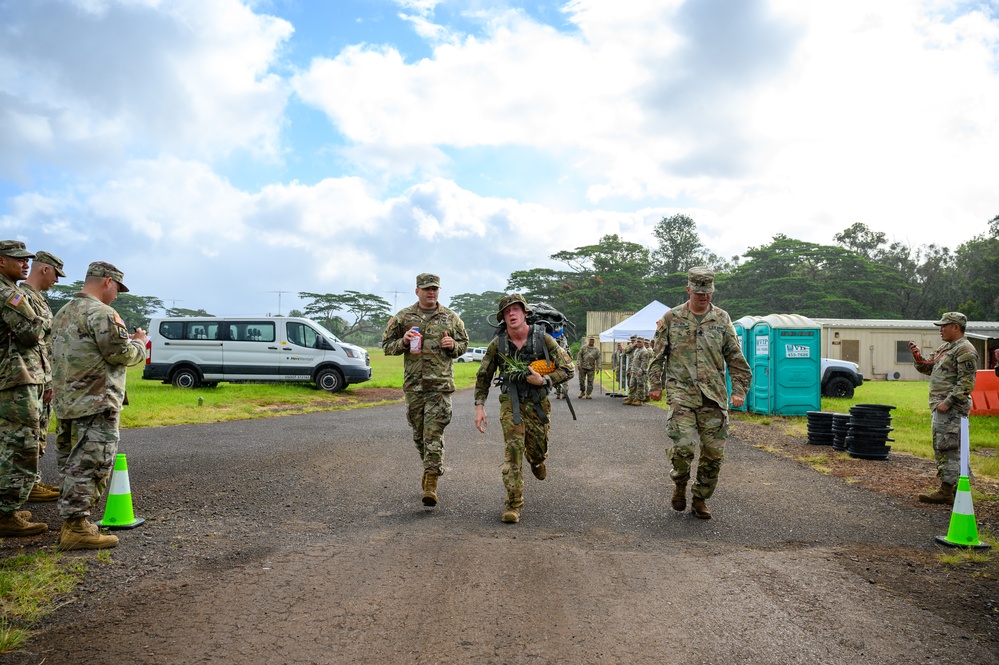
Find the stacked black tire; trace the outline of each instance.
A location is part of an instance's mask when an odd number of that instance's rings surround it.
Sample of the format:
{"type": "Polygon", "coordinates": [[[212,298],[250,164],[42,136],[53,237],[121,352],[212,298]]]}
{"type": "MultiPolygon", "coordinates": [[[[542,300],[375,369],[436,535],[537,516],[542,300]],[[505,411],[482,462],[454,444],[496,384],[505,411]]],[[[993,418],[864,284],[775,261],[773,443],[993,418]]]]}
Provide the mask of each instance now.
{"type": "Polygon", "coordinates": [[[846,450],[851,457],[875,460],[887,460],[891,448],[886,443],[894,440],[887,437],[892,430],[890,411],[896,407],[887,405],[859,404],[850,408],[849,431],[845,438],[846,450]]]}
{"type": "Polygon", "coordinates": [[[808,437],[807,442],[812,445],[833,445],[834,441],[834,435],[832,430],[833,418],[834,414],[830,412],[812,411],[806,412],[808,437]]]}
{"type": "Polygon", "coordinates": [[[832,446],[834,450],[841,451],[847,451],[846,438],[849,433],[850,414],[833,413],[832,424],[833,441],[832,446]]]}

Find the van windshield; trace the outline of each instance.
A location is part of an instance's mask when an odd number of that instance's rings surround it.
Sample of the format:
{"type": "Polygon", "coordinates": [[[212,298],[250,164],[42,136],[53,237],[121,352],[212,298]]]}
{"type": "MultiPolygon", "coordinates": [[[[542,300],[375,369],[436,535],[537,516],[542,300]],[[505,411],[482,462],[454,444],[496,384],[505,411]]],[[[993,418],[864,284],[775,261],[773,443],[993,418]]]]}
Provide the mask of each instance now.
{"type": "Polygon", "coordinates": [[[328,339],[339,344],[343,344],[342,340],[341,340],[332,332],[327,328],[320,323],[313,321],[313,322],[328,339]]]}

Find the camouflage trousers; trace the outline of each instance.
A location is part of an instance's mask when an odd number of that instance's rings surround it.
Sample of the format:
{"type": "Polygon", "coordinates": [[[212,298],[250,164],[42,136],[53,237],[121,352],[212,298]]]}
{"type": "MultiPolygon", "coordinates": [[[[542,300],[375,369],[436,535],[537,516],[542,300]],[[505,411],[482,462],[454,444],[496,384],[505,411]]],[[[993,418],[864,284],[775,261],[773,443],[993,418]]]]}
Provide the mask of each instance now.
{"type": "MultiPolygon", "coordinates": [[[[501,474],[507,494],[506,507],[512,509],[518,509],[523,506],[523,464],[525,457],[529,464],[537,464],[546,460],[548,453],[548,439],[549,425],[541,421],[536,412],[533,404],[530,400],[519,403],[522,422],[518,425],[514,423],[514,418],[512,404],[508,396],[502,395],[500,399],[500,421],[504,437],[504,462],[501,468],[501,474]]],[[[541,406],[546,414],[550,414],[550,403],[546,395],[541,400],[541,406]]]]}
{"type": "Polygon", "coordinates": [[[451,393],[424,391],[410,391],[406,393],[407,407],[407,420],[413,431],[413,440],[425,471],[434,471],[439,475],[443,475],[445,447],[443,433],[452,418],[451,393]]]}
{"type": "Polygon", "coordinates": [[[119,444],[119,413],[110,409],[98,414],[70,420],[58,420],[56,434],[57,462],[62,481],[61,494],[58,504],[59,515],[64,519],[90,515],[91,509],[97,504],[107,487],[113,467],[119,444]]]}
{"type": "Polygon", "coordinates": [[[39,420],[39,438],[38,442],[39,450],[39,456],[44,455],[47,444],[47,435],[50,424],[53,411],[51,401],[47,404],[42,401],[41,408],[41,414],[39,420]]]}
{"type": "Polygon", "coordinates": [[[666,451],[672,464],[671,479],[678,484],[686,484],[690,477],[690,468],[694,458],[696,445],[701,444],[695,484],[692,489],[692,497],[706,499],[711,497],[716,488],[724,454],[724,446],[728,433],[728,411],[707,400],[701,407],[694,408],[677,405],[672,406],[668,412],[666,430],[672,444],[666,451]]]}
{"type": "Polygon", "coordinates": [[[595,369],[577,368],[579,384],[579,392],[584,393],[588,395],[592,393],[595,373],[595,369]]]}
{"type": "Polygon", "coordinates": [[[937,474],[942,483],[956,485],[960,475],[960,433],[962,414],[953,409],[945,413],[941,413],[933,409],[931,425],[934,455],[937,469],[937,474]]]}
{"type": "Polygon", "coordinates": [[[644,372],[632,372],[629,377],[629,397],[644,400],[647,396],[647,387],[646,376],[644,372]]]}
{"type": "Polygon", "coordinates": [[[37,480],[39,427],[42,389],[42,385],[24,385],[0,391],[0,513],[8,514],[17,510],[27,499],[32,487],[37,480]]]}

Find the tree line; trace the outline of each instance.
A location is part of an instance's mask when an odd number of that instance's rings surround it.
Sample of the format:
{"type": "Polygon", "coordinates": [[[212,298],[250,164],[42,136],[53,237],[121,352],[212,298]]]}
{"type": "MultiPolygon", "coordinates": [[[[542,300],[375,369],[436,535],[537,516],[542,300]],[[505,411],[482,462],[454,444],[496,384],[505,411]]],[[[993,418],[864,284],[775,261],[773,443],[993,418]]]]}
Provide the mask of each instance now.
{"type": "MultiPolygon", "coordinates": [[[[935,243],[916,247],[895,240],[858,222],[834,236],[834,245],[810,243],[778,234],[767,244],[748,248],[743,255],[724,259],[704,247],[692,218],[681,214],[663,218],[654,228],[655,248],[623,240],[617,235],[605,235],[598,243],[556,252],[549,257],[562,267],[519,270],[510,275],[504,292],[462,293],[450,297],[450,307],[461,315],[472,340],[483,342],[493,337],[496,305],[505,292],[520,292],[531,302],[544,302],[563,312],[583,333],[587,311],[636,311],[655,299],[672,307],[686,300],[686,271],[694,265],[706,265],[716,270],[716,303],[737,319],[745,315],[798,314],[815,318],[936,319],[945,311],[960,310],[972,320],[999,320],[999,214],[987,223],[987,229],[953,250],[935,243]]],[[[303,311],[293,310],[289,315],[312,317],[342,339],[368,346],[376,346],[392,312],[390,303],[377,295],[353,291],[338,293],[299,292],[299,296],[308,302],[303,311]]],[[[162,310],[169,316],[211,316],[207,311],[165,307],[159,298],[121,293],[114,305],[129,327],[148,325],[149,317],[162,310]]],[[[83,284],[55,285],[48,296],[54,312],[58,310],[83,284]]]]}

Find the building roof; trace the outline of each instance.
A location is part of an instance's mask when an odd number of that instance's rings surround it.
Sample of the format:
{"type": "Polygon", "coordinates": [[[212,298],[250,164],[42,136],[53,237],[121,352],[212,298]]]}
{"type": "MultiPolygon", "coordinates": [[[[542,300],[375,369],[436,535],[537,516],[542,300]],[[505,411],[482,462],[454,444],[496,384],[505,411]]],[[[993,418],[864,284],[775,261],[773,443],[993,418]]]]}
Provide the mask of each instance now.
{"type": "MultiPolygon", "coordinates": [[[[937,328],[932,320],[897,320],[875,319],[847,319],[813,318],[813,320],[823,328],[845,328],[891,330],[933,330],[937,328]]],[[[969,321],[965,332],[967,337],[979,339],[986,339],[999,338],[999,322],[969,321]]]]}

